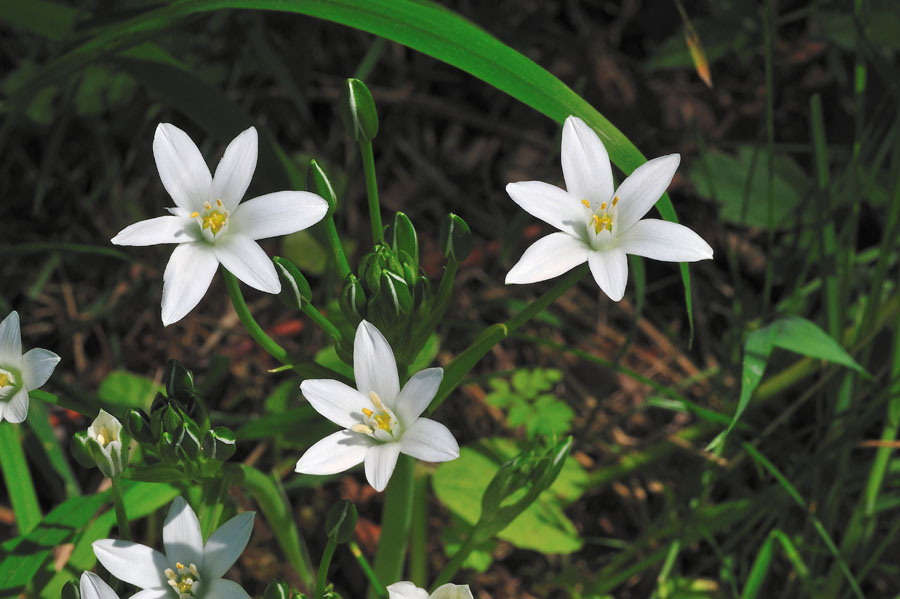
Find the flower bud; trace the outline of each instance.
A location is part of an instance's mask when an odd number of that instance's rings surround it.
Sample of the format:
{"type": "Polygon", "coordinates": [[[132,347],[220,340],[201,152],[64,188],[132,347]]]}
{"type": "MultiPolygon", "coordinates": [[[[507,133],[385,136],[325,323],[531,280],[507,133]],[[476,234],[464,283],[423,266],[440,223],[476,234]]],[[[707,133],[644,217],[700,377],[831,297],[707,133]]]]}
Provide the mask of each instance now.
{"type": "Polygon", "coordinates": [[[366,295],[359,279],[351,273],[346,279],[339,299],[339,303],[342,311],[345,316],[354,326],[360,322],[366,315],[366,295]]]}
{"type": "Polygon", "coordinates": [[[129,435],[140,443],[152,443],[156,438],[152,433],[150,420],[142,410],[132,408],[126,415],[125,425],[129,435]]]}
{"type": "Polygon", "coordinates": [[[89,451],[94,463],[106,477],[111,478],[121,475],[124,471],[128,460],[128,440],[122,436],[122,424],[113,416],[101,409],[99,414],[88,428],[86,436],[80,444],[89,451]]]}
{"type": "Polygon", "coordinates": [[[263,599],[290,599],[290,590],[288,584],[283,581],[276,581],[269,584],[266,588],[264,594],[263,599]]]}
{"type": "Polygon", "coordinates": [[[332,214],[336,208],[336,194],[330,181],[323,169],[319,165],[315,159],[311,159],[307,170],[306,181],[306,185],[307,191],[317,194],[325,200],[329,208],[329,214],[332,214]]]}
{"type": "Polygon", "coordinates": [[[77,584],[73,581],[69,581],[61,588],[61,599],[81,599],[80,592],[77,584]]]}
{"type": "Polygon", "coordinates": [[[412,306],[412,295],[406,282],[403,277],[392,272],[383,271],[381,277],[377,300],[381,308],[393,313],[395,317],[408,313],[412,306]]]}
{"type": "Polygon", "coordinates": [[[204,453],[210,457],[223,462],[229,459],[235,452],[235,434],[228,428],[223,426],[208,431],[203,442],[203,447],[204,453]]]}
{"type": "Polygon", "coordinates": [[[327,536],[334,539],[338,543],[347,543],[352,537],[356,526],[358,515],[354,504],[347,500],[340,500],[327,511],[325,527],[327,536]]]}
{"type": "Polygon", "coordinates": [[[171,359],[165,364],[164,375],[166,393],[169,398],[176,398],[182,400],[191,400],[196,394],[192,372],[185,367],[177,360],[171,359]]]}
{"type": "Polygon", "coordinates": [[[348,78],[341,90],[340,99],[340,114],[345,127],[356,142],[371,141],[378,133],[378,119],[373,98],[367,86],[360,79],[348,78]]]}
{"type": "Polygon", "coordinates": [[[311,289],[309,284],[299,269],[288,259],[281,257],[274,257],[273,261],[281,283],[281,291],[278,296],[282,303],[289,308],[296,310],[300,310],[303,303],[311,301],[311,289]]]}
{"type": "Polygon", "coordinates": [[[465,221],[457,215],[450,213],[442,221],[440,229],[440,245],[445,257],[454,259],[460,262],[464,261],[470,254],[472,249],[472,238],[471,231],[465,221]]]}
{"type": "Polygon", "coordinates": [[[393,248],[395,252],[405,264],[403,257],[404,253],[410,257],[413,267],[414,273],[418,268],[419,256],[417,234],[409,218],[403,212],[397,212],[395,216],[393,231],[393,248]]]}

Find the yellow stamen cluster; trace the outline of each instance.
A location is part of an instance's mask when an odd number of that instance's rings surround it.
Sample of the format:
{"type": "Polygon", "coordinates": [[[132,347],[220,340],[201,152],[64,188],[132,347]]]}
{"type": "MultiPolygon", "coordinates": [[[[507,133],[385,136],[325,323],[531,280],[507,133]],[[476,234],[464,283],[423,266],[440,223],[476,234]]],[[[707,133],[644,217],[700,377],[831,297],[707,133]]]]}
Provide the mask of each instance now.
{"type": "Polygon", "coordinates": [[[190,599],[194,597],[193,588],[199,581],[199,573],[196,565],[192,563],[186,568],[181,562],[176,563],[177,573],[168,567],[164,572],[169,584],[178,594],[179,599],[190,599]]]}
{"type": "MultiPolygon", "coordinates": [[[[372,402],[377,411],[362,407],[361,411],[366,418],[374,421],[375,425],[378,429],[386,431],[390,433],[392,429],[392,417],[379,396],[375,391],[371,391],[369,395],[372,402]]],[[[360,433],[369,434],[373,433],[374,429],[366,424],[355,424],[349,430],[360,433]]]]}
{"type": "Polygon", "coordinates": [[[204,203],[205,212],[202,216],[197,210],[190,214],[190,218],[194,218],[201,217],[203,230],[209,229],[213,235],[217,235],[225,225],[228,219],[229,213],[225,210],[221,199],[216,199],[216,210],[208,201],[204,203]]]}
{"type": "MultiPolygon", "coordinates": [[[[602,230],[606,230],[612,232],[614,223],[613,216],[609,214],[608,210],[610,207],[607,202],[602,202],[600,205],[600,212],[593,214],[591,218],[591,225],[593,226],[595,233],[599,234],[602,230]]],[[[615,207],[618,203],[619,197],[615,196],[612,201],[612,207],[615,207]]],[[[587,208],[591,208],[590,202],[587,200],[582,200],[582,202],[587,208]]]]}
{"type": "Polygon", "coordinates": [[[8,386],[12,384],[11,379],[11,377],[6,373],[0,373],[0,387],[4,387],[8,386]]]}
{"type": "Polygon", "coordinates": [[[101,447],[106,447],[107,444],[114,440],[111,432],[104,425],[97,433],[96,439],[101,447]]]}

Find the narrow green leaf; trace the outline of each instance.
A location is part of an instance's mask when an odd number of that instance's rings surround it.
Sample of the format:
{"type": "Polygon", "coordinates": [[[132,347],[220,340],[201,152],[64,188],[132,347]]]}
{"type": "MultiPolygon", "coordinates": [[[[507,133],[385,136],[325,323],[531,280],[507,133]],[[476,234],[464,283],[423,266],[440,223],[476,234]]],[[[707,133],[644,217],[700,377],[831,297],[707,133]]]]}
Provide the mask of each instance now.
{"type": "Polygon", "coordinates": [[[68,460],[55,435],[47,414],[46,409],[41,402],[31,402],[29,406],[29,412],[26,423],[38,440],[47,457],[52,468],[62,480],[67,498],[76,495],[80,495],[80,489],[68,460]]]}
{"type": "Polygon", "coordinates": [[[33,481],[23,452],[18,426],[6,421],[0,421],[0,466],[20,533],[28,533],[37,525],[41,518],[41,512],[38,504],[33,481]]]}

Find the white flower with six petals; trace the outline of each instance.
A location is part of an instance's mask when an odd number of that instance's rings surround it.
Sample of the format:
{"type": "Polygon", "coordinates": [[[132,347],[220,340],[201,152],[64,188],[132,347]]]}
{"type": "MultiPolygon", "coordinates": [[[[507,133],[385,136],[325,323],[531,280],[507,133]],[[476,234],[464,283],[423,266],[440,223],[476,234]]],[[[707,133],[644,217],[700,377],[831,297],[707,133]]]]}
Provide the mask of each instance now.
{"type": "Polygon", "coordinates": [[[49,378],[60,360],[59,356],[49,350],[34,348],[23,354],[18,313],[13,310],[0,324],[0,423],[5,419],[13,423],[21,423],[26,419],[29,405],[29,391],[41,387],[49,378]]]}
{"type": "Polygon", "coordinates": [[[337,380],[326,379],[304,380],[300,390],[316,411],[333,422],[345,428],[322,439],[307,450],[297,463],[295,470],[300,473],[321,475],[342,472],[364,461],[368,483],[379,492],[386,487],[401,452],[423,461],[442,462],[459,457],[459,447],[451,432],[442,424],[430,419],[420,417],[436,394],[443,376],[442,368],[429,368],[415,373],[400,390],[397,366],[392,349],[382,333],[372,324],[363,319],[356,331],[353,356],[357,390],[337,380]]]}
{"type": "Polygon", "coordinates": [[[157,128],[153,143],[154,156],[162,183],[177,207],[167,209],[171,214],[135,223],[127,227],[111,240],[113,244],[137,246],[178,243],[165,269],[162,302],[162,321],[166,326],[181,319],[199,303],[209,286],[219,263],[249,286],[268,293],[278,293],[281,286],[273,263],[255,240],[294,233],[315,224],[325,216],[328,206],[324,199],[313,193],[302,191],[283,191],[268,194],[240,203],[249,185],[257,163],[257,133],[254,127],[245,130],[230,143],[212,176],[198,148],[184,131],[168,123],[161,123],[157,128]]]}
{"type": "Polygon", "coordinates": [[[561,157],[566,190],[540,181],[509,183],[506,189],[511,198],[527,212],[560,230],[540,239],[529,247],[506,277],[506,283],[523,284],[546,280],[560,275],[587,261],[597,284],[614,302],[623,298],[627,277],[627,253],[663,261],[689,262],[713,258],[713,249],[692,230],[679,224],[657,219],[642,219],[666,190],[680,162],[680,156],[676,154],[656,158],[640,166],[614,190],[611,166],[606,150],[597,134],[581,119],[570,115],[565,121],[562,138],[561,157]]]}
{"type": "Polygon", "coordinates": [[[457,585],[450,583],[445,584],[437,588],[430,596],[426,590],[415,586],[412,582],[402,581],[390,585],[386,587],[389,594],[389,599],[473,599],[473,595],[468,585],[457,585]]]}
{"type": "Polygon", "coordinates": [[[97,559],[114,577],[143,589],[130,599],[249,599],[249,595],[237,583],[221,578],[241,554],[251,535],[255,512],[244,512],[234,517],[213,532],[204,545],[198,519],[195,513],[182,497],[176,497],[171,506],[163,527],[165,554],[141,544],[113,539],[101,539],[92,544],[97,559]]]}

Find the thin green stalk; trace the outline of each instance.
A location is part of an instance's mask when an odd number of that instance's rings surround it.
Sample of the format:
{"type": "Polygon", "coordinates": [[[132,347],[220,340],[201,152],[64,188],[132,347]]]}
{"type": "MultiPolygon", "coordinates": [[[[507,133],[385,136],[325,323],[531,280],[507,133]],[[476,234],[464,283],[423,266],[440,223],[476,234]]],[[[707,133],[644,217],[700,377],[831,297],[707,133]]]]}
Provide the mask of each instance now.
{"type": "Polygon", "coordinates": [[[301,309],[312,320],[329,335],[336,340],[341,339],[341,334],[338,328],[323,314],[313,305],[309,302],[303,302],[301,309]]]}
{"type": "Polygon", "coordinates": [[[379,599],[383,599],[387,598],[388,594],[387,590],[378,578],[367,560],[358,544],[355,540],[351,540],[348,544],[351,552],[360,567],[363,571],[376,595],[379,599]]]}
{"type": "Polygon", "coordinates": [[[30,471],[29,471],[20,439],[18,426],[8,422],[0,421],[0,467],[16,519],[20,534],[25,534],[31,531],[40,521],[42,517],[30,471]]]}
{"type": "Polygon", "coordinates": [[[487,328],[472,344],[445,367],[443,379],[436,396],[426,411],[426,415],[434,412],[445,400],[480,359],[495,345],[506,338],[522,325],[545,309],[560,296],[580,280],[589,270],[587,264],[583,264],[565,275],[550,289],[505,323],[498,323],[487,328]]]}
{"type": "Polygon", "coordinates": [[[119,476],[115,476],[111,479],[112,487],[112,495],[116,517],[119,537],[123,540],[128,541],[132,541],[129,522],[125,508],[125,504],[121,486],[121,481],[119,476]]]}
{"type": "Polygon", "coordinates": [[[332,212],[324,219],[326,231],[326,235],[334,257],[340,279],[343,281],[351,271],[350,267],[337,231],[332,212]]]}
{"type": "Polygon", "coordinates": [[[427,559],[426,548],[427,530],[426,495],[428,475],[424,468],[417,464],[415,470],[415,477],[413,491],[413,507],[409,559],[408,563],[409,571],[409,580],[419,587],[424,587],[427,583],[427,559]]]}
{"type": "MultiPolygon", "coordinates": [[[[774,0],[767,0],[763,20],[763,27],[765,50],[766,110],[767,162],[767,230],[766,243],[767,255],[772,255],[774,244],[774,150],[774,76],[773,72],[774,54],[774,42],[776,23],[775,15],[777,11],[774,0]]],[[[769,308],[774,277],[774,260],[767,260],[766,263],[762,307],[764,319],[769,308]]]]}
{"type": "Polygon", "coordinates": [[[271,355],[284,364],[291,365],[287,351],[267,335],[254,319],[242,295],[237,278],[222,266],[222,270],[229,296],[239,318],[249,333],[260,346],[271,355]]]}
{"type": "Polygon", "coordinates": [[[313,595],[314,599],[323,599],[327,582],[327,576],[330,563],[337,545],[336,537],[331,536],[328,540],[319,565],[315,589],[313,595]]]}
{"type": "Polygon", "coordinates": [[[204,490],[202,509],[200,516],[202,536],[206,541],[212,533],[217,528],[224,506],[224,500],[230,485],[230,475],[228,470],[223,469],[221,476],[218,481],[214,481],[208,488],[204,490]]]}
{"type": "Polygon", "coordinates": [[[475,535],[470,533],[464,544],[459,549],[441,571],[433,583],[433,589],[449,582],[460,568],[467,557],[476,547],[478,542],[475,535]]]}
{"type": "Polygon", "coordinates": [[[359,142],[365,174],[368,203],[373,239],[373,243],[378,243],[383,242],[383,231],[378,194],[373,150],[371,141],[366,140],[359,142]]]}
{"type": "MultiPolygon", "coordinates": [[[[409,456],[401,454],[399,458],[384,497],[384,506],[381,519],[382,529],[374,564],[374,570],[378,580],[387,581],[401,581],[407,542],[409,538],[412,518],[413,490],[413,474],[414,460],[409,456]]],[[[370,586],[368,597],[372,599],[377,595],[375,588],[370,586]]]]}

